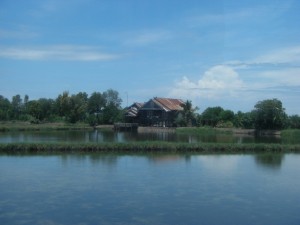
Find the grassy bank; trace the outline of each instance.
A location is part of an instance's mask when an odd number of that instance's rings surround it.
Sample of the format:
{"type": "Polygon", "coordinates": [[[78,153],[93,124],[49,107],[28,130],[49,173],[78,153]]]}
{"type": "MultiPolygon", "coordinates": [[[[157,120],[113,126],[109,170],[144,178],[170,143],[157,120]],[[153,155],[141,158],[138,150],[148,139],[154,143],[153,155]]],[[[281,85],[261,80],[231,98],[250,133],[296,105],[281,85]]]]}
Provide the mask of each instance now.
{"type": "Polygon", "coordinates": [[[300,130],[298,129],[289,129],[287,130],[283,130],[281,133],[282,142],[284,143],[288,143],[295,144],[299,143],[300,137],[300,130]]]}
{"type": "Polygon", "coordinates": [[[14,121],[10,122],[0,122],[0,131],[31,131],[50,130],[74,130],[93,129],[87,124],[82,123],[70,124],[61,122],[57,123],[46,123],[36,124],[32,124],[29,122],[23,122],[19,121],[13,122],[14,121]]]}
{"type": "Polygon", "coordinates": [[[300,145],[263,144],[225,144],[203,143],[196,143],[192,144],[188,143],[155,142],[154,142],[132,142],[128,143],[102,143],[98,144],[88,143],[16,143],[0,144],[0,153],[13,154],[40,153],[79,153],[102,152],[138,153],[152,152],[181,153],[262,153],[273,152],[279,153],[300,152],[300,145]]]}
{"type": "Polygon", "coordinates": [[[288,130],[284,130],[281,132],[281,136],[286,138],[293,137],[291,138],[296,138],[300,139],[300,129],[286,129],[288,130]]]}
{"type": "Polygon", "coordinates": [[[181,128],[176,128],[176,133],[181,134],[189,134],[204,135],[208,135],[225,134],[233,134],[233,130],[231,129],[224,129],[208,127],[179,127],[181,128]]]}

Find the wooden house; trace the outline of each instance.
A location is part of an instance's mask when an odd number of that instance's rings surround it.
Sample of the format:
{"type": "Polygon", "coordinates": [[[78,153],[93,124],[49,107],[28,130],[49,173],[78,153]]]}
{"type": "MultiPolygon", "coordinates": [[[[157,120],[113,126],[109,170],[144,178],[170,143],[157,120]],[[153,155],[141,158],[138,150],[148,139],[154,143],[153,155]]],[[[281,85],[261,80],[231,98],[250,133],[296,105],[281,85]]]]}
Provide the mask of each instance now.
{"type": "Polygon", "coordinates": [[[137,119],[139,124],[143,126],[154,126],[167,127],[171,127],[175,126],[175,121],[179,112],[183,110],[183,105],[185,104],[182,100],[178,99],[166,98],[160,98],[154,97],[156,98],[151,99],[147,102],[138,110],[137,119]]]}
{"type": "Polygon", "coordinates": [[[125,121],[128,123],[137,123],[138,121],[138,113],[140,109],[144,104],[145,103],[136,103],[138,102],[134,103],[130,106],[126,108],[125,113],[125,121]]]}

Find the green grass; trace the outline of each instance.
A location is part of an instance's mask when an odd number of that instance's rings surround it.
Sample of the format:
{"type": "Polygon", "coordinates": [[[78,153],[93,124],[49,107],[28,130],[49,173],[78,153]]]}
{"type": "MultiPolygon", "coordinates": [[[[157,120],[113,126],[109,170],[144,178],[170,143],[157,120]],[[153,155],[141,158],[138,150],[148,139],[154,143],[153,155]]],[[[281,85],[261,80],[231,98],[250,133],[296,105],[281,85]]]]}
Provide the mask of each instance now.
{"type": "Polygon", "coordinates": [[[189,134],[204,135],[208,135],[225,134],[231,134],[233,133],[232,129],[224,129],[218,128],[218,129],[210,127],[179,127],[181,128],[176,128],[176,133],[181,134],[189,134]]]}
{"type": "Polygon", "coordinates": [[[300,137],[300,130],[298,129],[287,129],[289,130],[285,130],[281,131],[281,133],[282,143],[295,144],[299,143],[300,137]]]}
{"type": "Polygon", "coordinates": [[[300,144],[293,145],[271,144],[230,144],[200,143],[183,143],[161,142],[141,142],[119,143],[108,143],[102,143],[98,144],[92,143],[14,143],[0,144],[0,152],[7,154],[45,153],[79,153],[102,152],[108,152],[112,153],[116,152],[121,153],[151,153],[155,152],[176,153],[262,153],[275,152],[279,153],[300,152],[300,144]]]}
{"type": "Polygon", "coordinates": [[[284,137],[291,137],[289,136],[300,138],[300,129],[289,129],[281,131],[281,136],[284,137]]]}
{"type": "Polygon", "coordinates": [[[71,124],[60,122],[62,123],[46,123],[36,124],[32,124],[29,122],[15,121],[17,122],[11,121],[13,122],[0,122],[0,131],[30,131],[49,130],[72,130],[89,129],[93,129],[87,124],[81,123],[71,124]]]}

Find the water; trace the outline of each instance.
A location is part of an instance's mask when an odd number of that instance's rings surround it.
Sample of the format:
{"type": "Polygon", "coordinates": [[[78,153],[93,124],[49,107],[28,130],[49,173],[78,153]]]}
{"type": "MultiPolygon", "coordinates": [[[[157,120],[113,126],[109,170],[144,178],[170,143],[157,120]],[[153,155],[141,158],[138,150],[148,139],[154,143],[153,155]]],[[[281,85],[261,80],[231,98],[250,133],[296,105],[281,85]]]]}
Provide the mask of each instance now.
{"type": "Polygon", "coordinates": [[[32,142],[85,142],[97,143],[104,142],[119,142],[142,141],[165,141],[180,142],[193,143],[197,142],[210,143],[283,143],[287,144],[291,142],[295,144],[298,143],[300,144],[300,140],[283,140],[277,136],[272,136],[258,137],[247,135],[217,134],[203,135],[177,134],[174,132],[144,132],[140,133],[124,132],[114,132],[109,130],[105,131],[93,130],[95,131],[33,131],[11,132],[0,132],[0,143],[32,142]]]}
{"type": "Polygon", "coordinates": [[[296,225],[300,224],[300,178],[300,154],[236,155],[121,155],[97,154],[74,155],[56,155],[12,156],[0,155],[0,224],[51,225],[143,224],[232,224],[279,225],[283,224],[296,225]]]}

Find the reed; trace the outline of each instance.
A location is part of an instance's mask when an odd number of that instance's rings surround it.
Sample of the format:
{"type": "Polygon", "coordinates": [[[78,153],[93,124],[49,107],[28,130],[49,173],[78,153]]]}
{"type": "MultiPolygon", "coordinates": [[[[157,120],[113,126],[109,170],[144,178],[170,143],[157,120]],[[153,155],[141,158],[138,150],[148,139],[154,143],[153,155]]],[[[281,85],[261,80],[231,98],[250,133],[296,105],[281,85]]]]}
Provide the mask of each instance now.
{"type": "Polygon", "coordinates": [[[99,144],[91,143],[12,143],[0,144],[0,152],[7,154],[45,153],[79,153],[102,152],[107,152],[114,153],[112,152],[125,153],[151,153],[155,152],[176,153],[262,153],[275,152],[279,153],[300,152],[300,145],[298,144],[293,145],[273,144],[238,144],[216,143],[184,143],[162,142],[141,142],[119,143],[114,143],[108,142],[99,144]]]}

